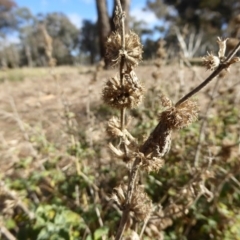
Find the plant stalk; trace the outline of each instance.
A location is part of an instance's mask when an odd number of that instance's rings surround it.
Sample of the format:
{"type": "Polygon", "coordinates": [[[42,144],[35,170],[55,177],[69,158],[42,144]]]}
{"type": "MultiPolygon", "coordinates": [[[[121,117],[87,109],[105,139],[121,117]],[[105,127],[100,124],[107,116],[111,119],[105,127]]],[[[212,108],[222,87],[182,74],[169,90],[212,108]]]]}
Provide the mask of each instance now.
{"type": "Polygon", "coordinates": [[[211,75],[206,79],[198,86],[183,97],[175,104],[175,107],[179,106],[181,104],[187,100],[198,92],[214,79],[223,69],[227,69],[231,60],[239,50],[240,48],[240,40],[239,42],[232,52],[229,55],[224,62],[220,63],[220,64],[217,69],[213,71],[211,75]]]}

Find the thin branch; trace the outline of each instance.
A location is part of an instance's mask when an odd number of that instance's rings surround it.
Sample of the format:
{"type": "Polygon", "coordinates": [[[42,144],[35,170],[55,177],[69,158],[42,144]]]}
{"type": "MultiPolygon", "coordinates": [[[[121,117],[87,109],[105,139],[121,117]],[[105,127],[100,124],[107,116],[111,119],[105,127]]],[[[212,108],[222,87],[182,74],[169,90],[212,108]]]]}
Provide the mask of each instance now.
{"type": "Polygon", "coordinates": [[[117,6],[118,6],[121,18],[121,36],[122,44],[121,42],[122,46],[122,50],[125,50],[125,13],[123,12],[120,0],[116,0],[117,6]]]}
{"type": "Polygon", "coordinates": [[[5,226],[1,224],[0,229],[0,238],[2,234],[4,236],[6,237],[6,239],[11,240],[17,240],[12,234],[5,226]]]}
{"type": "Polygon", "coordinates": [[[141,159],[137,157],[134,162],[133,164],[131,174],[130,172],[128,187],[126,199],[125,208],[124,210],[121,218],[119,227],[116,235],[115,240],[119,240],[122,238],[126,225],[129,215],[130,209],[130,205],[132,200],[133,192],[135,188],[135,184],[137,177],[138,172],[140,165],[141,159]]]}
{"type": "MultiPolygon", "coordinates": [[[[129,182],[128,187],[126,200],[125,204],[125,208],[123,211],[122,217],[121,218],[119,227],[116,235],[115,240],[120,240],[122,237],[125,230],[130,210],[130,204],[132,200],[132,197],[135,186],[135,182],[137,177],[140,160],[137,158],[134,162],[129,178],[129,182]]],[[[120,0],[116,0],[116,3],[118,7],[120,19],[120,24],[121,44],[123,54],[125,51],[125,15],[122,9],[121,3],[120,0]]],[[[119,69],[120,81],[122,89],[123,89],[124,79],[124,72],[125,58],[124,54],[121,57],[121,59],[119,69]]],[[[120,112],[120,122],[121,130],[123,130],[125,126],[125,116],[126,112],[125,108],[122,108],[120,112]]],[[[123,138],[123,145],[125,144],[123,138]]]]}
{"type": "Polygon", "coordinates": [[[211,75],[198,86],[183,97],[175,104],[176,108],[178,106],[194,95],[198,92],[214,79],[223,69],[227,69],[231,60],[238,51],[240,48],[240,40],[238,44],[235,48],[229,55],[224,62],[220,63],[220,64],[217,69],[213,71],[211,75]]]}
{"type": "Polygon", "coordinates": [[[148,216],[144,221],[144,223],[139,236],[140,240],[141,240],[146,227],[150,219],[150,213],[148,216]]]}

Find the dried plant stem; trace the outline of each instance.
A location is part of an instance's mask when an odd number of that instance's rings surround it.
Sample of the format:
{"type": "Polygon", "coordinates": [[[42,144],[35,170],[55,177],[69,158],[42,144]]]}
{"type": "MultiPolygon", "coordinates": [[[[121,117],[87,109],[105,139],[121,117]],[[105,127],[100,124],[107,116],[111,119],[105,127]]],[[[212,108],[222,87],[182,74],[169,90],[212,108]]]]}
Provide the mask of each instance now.
{"type": "Polygon", "coordinates": [[[216,70],[212,72],[212,74],[208,77],[198,86],[183,97],[175,104],[176,108],[178,106],[194,95],[198,92],[210,82],[224,69],[227,69],[229,67],[229,63],[230,61],[238,51],[240,48],[240,41],[235,48],[229,55],[224,62],[220,63],[220,64],[216,70]]]}
{"type": "MultiPolygon", "coordinates": [[[[120,81],[122,89],[123,89],[124,79],[123,77],[124,73],[124,56],[121,57],[121,58],[119,70],[120,77],[120,81]]],[[[120,112],[120,122],[121,130],[125,129],[124,128],[125,122],[125,108],[122,108],[120,112]]],[[[123,42],[122,40],[122,44],[123,46],[123,42]]]]}
{"type": "Polygon", "coordinates": [[[116,0],[117,5],[119,9],[119,11],[121,15],[121,36],[122,44],[121,42],[122,46],[122,50],[125,50],[125,21],[124,23],[125,19],[125,15],[122,9],[121,3],[120,0],[116,0]]]}
{"type": "MultiPolygon", "coordinates": [[[[122,50],[124,53],[125,47],[125,25],[124,21],[125,19],[121,4],[120,0],[116,0],[117,5],[121,16],[121,24],[120,28],[121,40],[121,44],[122,50]]],[[[119,67],[120,83],[123,90],[124,78],[124,67],[125,57],[123,56],[121,56],[120,65],[119,67]]],[[[120,122],[121,130],[125,129],[124,128],[125,122],[125,108],[122,108],[120,112],[120,122]]]]}
{"type": "MultiPolygon", "coordinates": [[[[137,177],[139,166],[141,159],[137,158],[136,158],[131,169],[129,179],[128,187],[125,205],[124,208],[119,227],[116,235],[115,240],[120,240],[122,237],[125,230],[129,215],[130,210],[130,206],[137,177]]],[[[125,15],[122,9],[121,5],[120,0],[116,0],[116,1],[121,19],[120,29],[121,39],[121,45],[122,51],[124,54],[125,50],[125,24],[124,19],[125,21],[125,15]]],[[[124,80],[124,73],[125,57],[123,54],[121,57],[119,69],[120,81],[120,83],[123,90],[124,80]]],[[[125,126],[125,118],[126,110],[127,109],[123,108],[120,111],[121,116],[120,117],[120,122],[121,130],[123,130],[125,126]]],[[[126,149],[125,146],[124,149],[126,149]]]]}
{"type": "Polygon", "coordinates": [[[144,221],[144,223],[140,233],[139,238],[141,240],[143,236],[143,234],[148,223],[150,219],[150,213],[148,216],[144,221]]]}
{"type": "Polygon", "coordinates": [[[128,188],[127,193],[125,205],[122,216],[121,218],[119,227],[116,235],[115,240],[119,240],[121,239],[125,229],[129,214],[130,210],[130,206],[133,194],[134,188],[135,190],[135,185],[140,165],[141,159],[137,157],[134,162],[132,168],[129,178],[128,188]]]}
{"type": "Polygon", "coordinates": [[[30,211],[22,200],[12,191],[6,186],[4,181],[1,181],[0,184],[0,191],[1,191],[8,195],[8,196],[14,200],[15,200],[17,206],[23,210],[23,211],[31,220],[35,218],[35,214],[31,211],[30,211]]]}
{"type": "Polygon", "coordinates": [[[4,236],[6,237],[6,239],[11,240],[17,240],[12,234],[5,226],[1,224],[0,229],[0,238],[2,234],[4,236]]]}

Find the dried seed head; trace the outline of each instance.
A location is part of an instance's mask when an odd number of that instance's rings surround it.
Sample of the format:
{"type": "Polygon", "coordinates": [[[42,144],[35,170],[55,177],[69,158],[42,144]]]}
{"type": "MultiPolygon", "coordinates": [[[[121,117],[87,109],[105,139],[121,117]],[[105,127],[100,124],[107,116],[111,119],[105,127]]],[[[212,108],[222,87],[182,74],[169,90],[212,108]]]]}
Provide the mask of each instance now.
{"type": "Polygon", "coordinates": [[[162,112],[160,116],[160,122],[165,122],[169,129],[179,129],[187,126],[193,122],[197,120],[198,112],[198,108],[196,102],[190,101],[192,100],[187,100],[176,107],[172,107],[162,112]]]}
{"type": "Polygon", "coordinates": [[[163,94],[162,93],[160,100],[161,98],[162,106],[165,107],[172,107],[172,101],[167,97],[163,94]]]}
{"type": "Polygon", "coordinates": [[[125,62],[128,67],[134,67],[138,65],[139,61],[143,60],[142,59],[142,52],[143,52],[141,43],[139,38],[137,34],[131,31],[129,33],[125,35],[125,49],[122,49],[121,40],[121,35],[117,32],[115,32],[111,33],[111,34],[107,40],[106,45],[106,58],[109,60],[113,67],[118,65],[121,61],[121,57],[124,56],[125,58],[125,62]]]}
{"type": "Polygon", "coordinates": [[[220,63],[220,59],[216,56],[215,56],[211,53],[207,52],[207,55],[202,58],[203,60],[204,67],[205,65],[207,69],[210,70],[214,70],[218,67],[220,63]]]}
{"type": "Polygon", "coordinates": [[[226,48],[226,44],[228,39],[227,37],[225,40],[222,40],[219,36],[217,39],[217,42],[219,46],[218,57],[221,59],[225,57],[226,48]]]}
{"type": "Polygon", "coordinates": [[[133,108],[137,106],[142,100],[143,96],[143,89],[139,82],[138,82],[129,74],[125,74],[123,84],[121,87],[120,81],[117,77],[111,78],[113,79],[108,80],[103,90],[103,99],[105,103],[113,107],[118,109],[127,108],[133,108]]]}
{"type": "Polygon", "coordinates": [[[149,173],[152,172],[157,172],[162,168],[164,164],[164,160],[160,158],[156,157],[152,157],[148,158],[145,158],[143,159],[141,167],[149,173]]]}
{"type": "Polygon", "coordinates": [[[141,186],[137,186],[134,192],[133,193],[130,209],[132,211],[133,211],[135,217],[138,221],[142,221],[143,220],[151,213],[152,209],[152,204],[151,200],[144,191],[144,188],[141,186]]]}
{"type": "MultiPolygon", "coordinates": [[[[108,122],[108,124],[106,130],[110,137],[123,137],[125,140],[125,144],[129,145],[128,144],[128,142],[135,142],[135,138],[130,134],[126,128],[123,129],[121,129],[120,121],[118,117],[112,117],[108,122]]],[[[131,118],[128,118],[126,123],[125,127],[128,127],[127,126],[131,120],[131,118]]]]}
{"type": "Polygon", "coordinates": [[[124,232],[123,239],[124,240],[140,240],[140,238],[138,234],[134,231],[130,229],[128,229],[128,230],[124,232]]]}
{"type": "Polygon", "coordinates": [[[185,211],[184,212],[185,208],[184,205],[180,204],[177,204],[173,203],[171,204],[164,210],[164,214],[170,216],[172,216],[174,218],[178,218],[184,215],[185,211]]]}
{"type": "Polygon", "coordinates": [[[188,100],[178,106],[171,107],[161,113],[158,124],[149,137],[141,147],[140,152],[144,154],[145,157],[149,158],[153,157],[160,158],[164,156],[169,151],[171,144],[171,136],[172,130],[182,128],[188,125],[193,122],[197,119],[198,108],[196,103],[188,100]]]}
{"type": "Polygon", "coordinates": [[[126,192],[127,186],[125,185],[119,185],[119,186],[114,188],[114,192],[110,198],[111,199],[118,204],[119,208],[122,209],[123,209],[123,207],[125,203],[126,196],[126,192]]]}
{"type": "Polygon", "coordinates": [[[108,122],[107,128],[106,130],[108,134],[112,137],[122,137],[124,135],[121,129],[120,122],[120,120],[116,117],[112,117],[108,122]]]}

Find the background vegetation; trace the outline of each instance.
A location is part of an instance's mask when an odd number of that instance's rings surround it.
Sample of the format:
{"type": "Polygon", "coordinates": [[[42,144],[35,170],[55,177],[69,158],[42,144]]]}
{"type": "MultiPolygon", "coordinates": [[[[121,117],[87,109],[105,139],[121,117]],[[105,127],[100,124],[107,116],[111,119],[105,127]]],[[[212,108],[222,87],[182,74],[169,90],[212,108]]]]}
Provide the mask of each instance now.
{"type": "MultiPolygon", "coordinates": [[[[48,33],[53,40],[53,56],[57,61],[57,65],[75,64],[80,63],[84,64],[89,63],[94,63],[104,58],[105,46],[104,46],[107,36],[114,30],[113,17],[114,10],[109,14],[106,0],[102,1],[96,0],[96,5],[98,16],[97,22],[87,19],[83,20],[81,28],[79,29],[71,23],[67,16],[59,12],[33,15],[30,10],[26,7],[19,8],[14,0],[0,0],[0,21],[1,63],[2,67],[37,66],[46,66],[48,62],[44,53],[44,41],[39,26],[44,25],[48,33]],[[20,41],[16,44],[7,42],[8,38],[12,33],[19,37],[20,41]]],[[[156,49],[156,43],[151,39],[154,33],[159,32],[167,41],[167,45],[171,50],[169,53],[178,49],[177,44],[176,32],[180,31],[187,43],[192,41],[193,35],[201,39],[202,45],[189,57],[202,55],[214,46],[216,36],[230,37],[235,38],[239,38],[239,19],[236,17],[240,10],[240,4],[236,1],[207,1],[203,0],[193,1],[172,1],[158,0],[146,1],[146,9],[152,11],[159,19],[159,24],[151,28],[142,22],[137,21],[137,16],[131,16],[129,11],[130,7],[130,0],[122,0],[123,8],[127,14],[127,19],[126,26],[139,34],[143,42],[145,60],[150,59],[155,57],[156,49]]]]}
{"type": "MultiPolygon", "coordinates": [[[[118,113],[101,102],[101,90],[104,82],[116,72],[112,70],[101,70],[85,63],[95,63],[101,59],[104,51],[103,41],[112,29],[112,16],[104,17],[105,1],[96,1],[96,5],[99,9],[97,23],[85,20],[81,29],[77,29],[63,13],[33,16],[27,8],[19,9],[14,1],[0,0],[0,30],[3,43],[11,31],[18,31],[21,42],[17,44],[2,44],[1,50],[0,99],[1,104],[0,117],[0,239],[52,240],[57,239],[110,239],[116,232],[120,217],[120,212],[116,204],[109,200],[114,187],[128,180],[122,177],[127,175],[128,170],[123,162],[111,154],[108,148],[108,137],[105,133],[107,120],[118,113]],[[76,65],[47,68],[46,43],[40,29],[43,24],[52,40],[52,54],[58,65],[76,65]],[[100,34],[106,32],[105,37],[100,34]]],[[[199,120],[186,129],[174,134],[171,150],[165,157],[165,165],[158,173],[142,174],[141,179],[146,191],[156,207],[165,206],[174,200],[179,210],[182,203],[181,192],[196,177],[194,173],[202,169],[202,176],[209,191],[196,200],[188,211],[170,215],[169,219],[159,226],[150,221],[146,228],[143,239],[161,239],[159,228],[163,231],[164,239],[214,239],[225,240],[240,239],[239,225],[240,221],[240,162],[240,124],[239,67],[232,67],[231,72],[217,79],[206,88],[195,98],[200,106],[199,120]]],[[[131,110],[132,119],[130,125],[133,134],[141,144],[157,124],[159,114],[163,109],[160,99],[163,94],[167,96],[174,102],[203,80],[209,73],[197,63],[192,65],[192,57],[206,55],[206,50],[215,50],[216,35],[227,36],[234,40],[228,45],[227,52],[231,50],[235,39],[239,37],[239,13],[240,4],[236,1],[146,1],[146,8],[152,9],[164,24],[153,29],[144,29],[130,17],[129,26],[135,28],[144,40],[145,55],[143,64],[136,70],[145,88],[145,95],[143,103],[138,109],[131,110]],[[162,32],[167,44],[160,46],[165,49],[165,54],[159,54],[159,43],[152,41],[150,32],[154,30],[162,32]]],[[[129,1],[123,1],[126,11],[129,6],[129,1]]],[[[191,188],[193,194],[199,189],[191,188]]]]}

